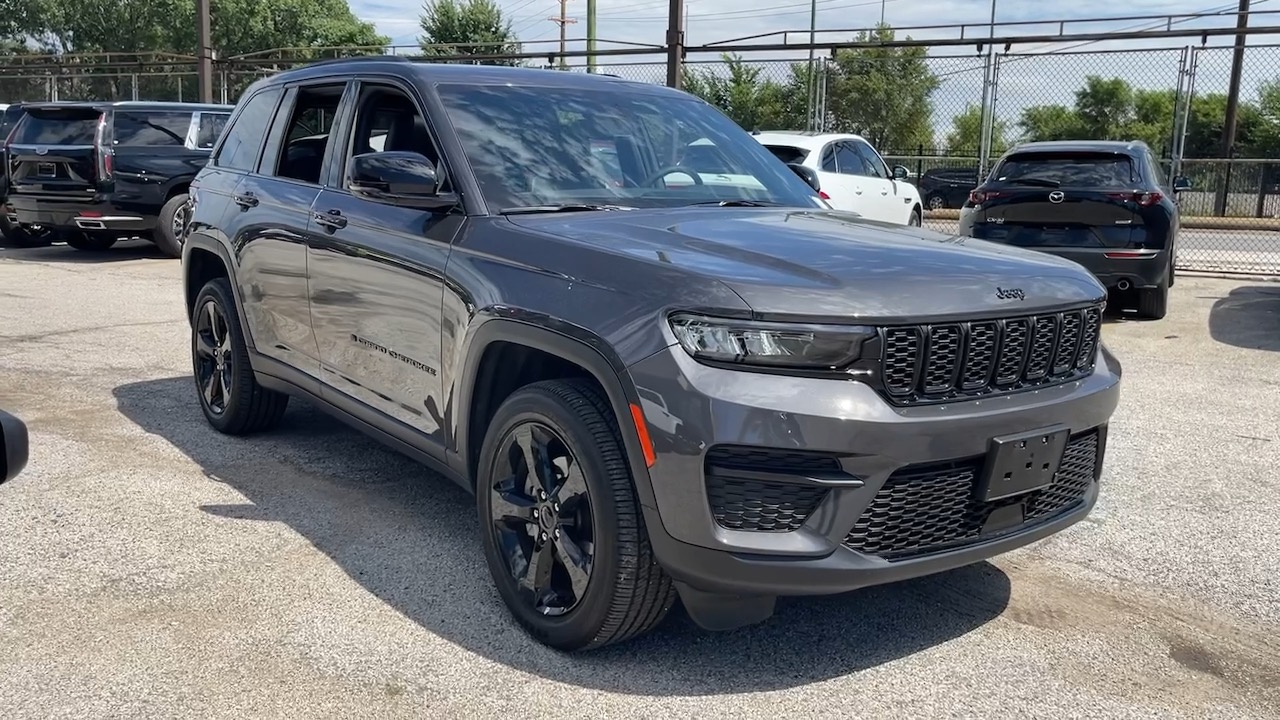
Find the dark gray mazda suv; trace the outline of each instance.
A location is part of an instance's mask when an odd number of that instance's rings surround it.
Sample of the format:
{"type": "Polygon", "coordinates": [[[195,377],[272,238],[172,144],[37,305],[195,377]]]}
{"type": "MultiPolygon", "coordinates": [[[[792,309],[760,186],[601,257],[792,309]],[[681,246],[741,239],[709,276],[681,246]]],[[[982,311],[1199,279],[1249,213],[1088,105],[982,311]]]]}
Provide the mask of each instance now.
{"type": "Polygon", "coordinates": [[[195,180],[183,264],[194,373],[193,397],[216,430],[234,435],[265,431],[282,419],[289,397],[306,398],[475,493],[480,540],[497,591],[521,626],[549,646],[575,651],[632,638],[658,625],[678,597],[704,629],[729,629],[767,619],[778,596],[838,593],[970,564],[1056,533],[1085,517],[1096,501],[1109,420],[1118,401],[1120,366],[1099,342],[1105,289],[1080,265],[1046,254],[866,220],[827,209],[806,181],[709,104],[676,90],[600,76],[526,69],[429,64],[379,58],[318,63],[258,81],[244,93],[207,166],[195,180]],[[714,146],[727,165],[709,174],[682,163],[693,144],[714,146]]]}

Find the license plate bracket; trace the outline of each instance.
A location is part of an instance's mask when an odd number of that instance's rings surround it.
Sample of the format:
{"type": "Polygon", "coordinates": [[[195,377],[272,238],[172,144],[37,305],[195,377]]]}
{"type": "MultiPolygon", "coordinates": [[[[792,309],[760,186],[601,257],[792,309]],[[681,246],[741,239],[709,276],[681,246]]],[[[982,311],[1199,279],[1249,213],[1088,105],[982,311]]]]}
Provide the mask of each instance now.
{"type": "Polygon", "coordinates": [[[985,502],[997,501],[1035,491],[1051,484],[1059,468],[1070,434],[1069,426],[1055,426],[1021,433],[992,438],[978,485],[979,498],[985,502]]]}
{"type": "Polygon", "coordinates": [[[37,175],[41,177],[56,177],[57,172],[55,163],[42,162],[37,164],[37,175]]]}

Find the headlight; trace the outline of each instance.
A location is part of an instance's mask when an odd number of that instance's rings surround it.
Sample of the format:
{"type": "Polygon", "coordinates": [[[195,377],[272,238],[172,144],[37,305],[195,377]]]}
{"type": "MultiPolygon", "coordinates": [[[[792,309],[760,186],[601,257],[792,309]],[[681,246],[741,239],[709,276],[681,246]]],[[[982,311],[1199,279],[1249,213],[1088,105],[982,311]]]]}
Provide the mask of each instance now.
{"type": "Polygon", "coordinates": [[[762,322],[716,318],[681,313],[671,316],[670,323],[675,336],[684,350],[694,357],[715,362],[781,367],[820,369],[834,369],[842,367],[858,359],[863,342],[876,334],[873,328],[859,326],[810,325],[762,322]]]}

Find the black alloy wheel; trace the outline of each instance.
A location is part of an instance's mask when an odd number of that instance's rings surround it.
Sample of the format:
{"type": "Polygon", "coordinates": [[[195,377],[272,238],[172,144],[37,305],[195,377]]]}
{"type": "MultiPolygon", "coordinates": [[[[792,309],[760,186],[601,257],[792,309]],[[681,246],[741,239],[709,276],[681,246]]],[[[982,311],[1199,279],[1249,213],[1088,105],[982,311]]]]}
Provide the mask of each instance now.
{"type": "Polygon", "coordinates": [[[225,316],[215,300],[210,298],[200,307],[196,316],[194,344],[196,367],[196,382],[206,408],[216,416],[225,413],[234,388],[235,355],[232,351],[230,327],[225,316]]]}
{"type": "Polygon", "coordinates": [[[502,441],[494,476],[496,481],[490,489],[491,532],[507,563],[507,569],[524,602],[542,616],[561,616],[575,609],[586,595],[594,564],[595,538],[591,500],[583,469],[563,438],[551,427],[535,420],[514,427],[502,441]]]}
{"type": "Polygon", "coordinates": [[[654,556],[615,414],[600,388],[587,379],[540,380],[515,391],[502,403],[488,423],[477,464],[476,506],[485,561],[499,595],[517,623],[534,639],[552,648],[570,652],[594,649],[640,636],[660,624],[677,598],[674,585],[654,556]]]}

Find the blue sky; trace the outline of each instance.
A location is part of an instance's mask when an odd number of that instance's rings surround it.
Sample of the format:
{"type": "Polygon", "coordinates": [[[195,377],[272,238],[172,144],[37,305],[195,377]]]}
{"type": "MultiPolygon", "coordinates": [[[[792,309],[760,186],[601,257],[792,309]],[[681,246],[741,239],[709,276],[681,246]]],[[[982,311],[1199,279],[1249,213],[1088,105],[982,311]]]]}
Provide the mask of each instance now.
{"type": "MultiPolygon", "coordinates": [[[[1002,66],[996,113],[1012,123],[1026,106],[1053,103],[1071,104],[1072,94],[1090,73],[1123,78],[1138,87],[1169,88],[1177,85],[1182,46],[1199,44],[1198,37],[1167,40],[1045,44],[1014,47],[1014,53],[1053,53],[1048,57],[1008,58],[1002,66]]],[[[791,31],[786,41],[802,43],[808,38],[809,0],[687,0],[687,43],[696,45],[768,33],[770,42],[784,41],[781,31],[791,31]]],[[[1038,0],[997,0],[997,22],[1025,22],[1225,11],[1234,12],[1238,0],[1129,0],[1123,3],[1089,0],[1066,3],[1038,0]]],[[[935,97],[935,123],[939,136],[945,135],[951,117],[981,98],[983,66],[973,46],[931,49],[931,68],[943,81],[935,97]]],[[[969,24],[964,36],[983,37],[991,10],[991,0],[884,0],[884,19],[896,28],[969,24]]],[[[668,0],[598,0],[597,12],[600,40],[660,44],[665,33],[668,0]]],[[[558,0],[498,0],[528,51],[553,50],[558,39],[558,27],[546,18],[558,14],[558,0]]],[[[410,45],[416,42],[421,0],[350,0],[354,13],[375,25],[396,44],[410,45]]],[[[870,27],[880,20],[881,0],[816,0],[819,40],[837,41],[851,34],[820,31],[870,27]]],[[[1251,98],[1261,83],[1280,78],[1280,36],[1251,39],[1244,67],[1243,95],[1251,98]]],[[[1197,93],[1225,92],[1230,64],[1230,37],[1210,38],[1208,50],[1200,55],[1196,83],[1197,93]]],[[[606,70],[628,77],[661,83],[666,74],[657,55],[606,70]]],[[[567,14],[579,22],[568,27],[571,50],[584,47],[586,0],[569,0],[567,14]]],[[[807,50],[796,50],[747,57],[771,62],[765,73],[784,80],[786,65],[778,60],[804,60],[807,50]]],[[[1151,20],[1067,25],[1067,32],[1150,29],[1151,20]]],[[[1278,12],[1275,16],[1255,15],[1250,24],[1280,26],[1280,0],[1253,0],[1254,10],[1278,12]]],[[[959,37],[957,27],[909,31],[916,38],[959,37]]],[[[1056,31],[1055,25],[1004,28],[996,34],[1045,34],[1056,31]]],[[[1234,17],[1182,23],[1181,27],[1232,25],[1234,17]]],[[[709,55],[689,55],[689,60],[713,60],[709,55]]]]}

